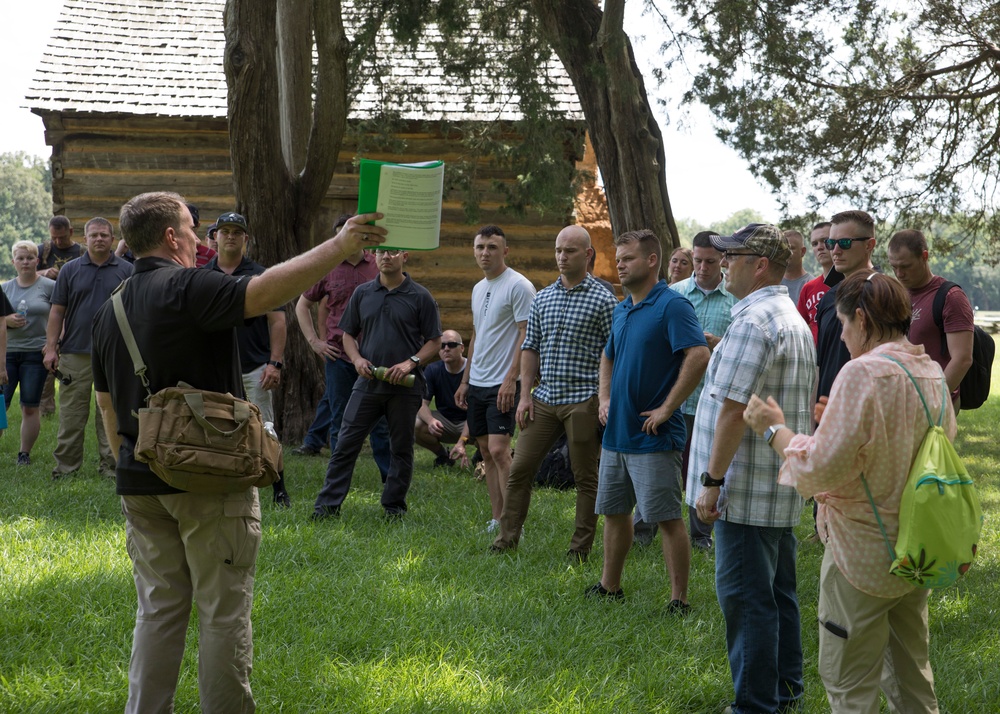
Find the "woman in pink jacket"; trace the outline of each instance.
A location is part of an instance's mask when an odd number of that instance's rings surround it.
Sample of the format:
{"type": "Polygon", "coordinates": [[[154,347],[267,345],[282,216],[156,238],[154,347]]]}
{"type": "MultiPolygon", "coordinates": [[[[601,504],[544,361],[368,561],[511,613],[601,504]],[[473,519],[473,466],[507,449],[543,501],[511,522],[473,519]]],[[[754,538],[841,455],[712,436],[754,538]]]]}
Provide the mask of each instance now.
{"type": "Polygon", "coordinates": [[[894,711],[911,713],[938,712],[929,658],[928,593],[889,573],[890,558],[860,477],[864,473],[890,542],[896,540],[900,499],[913,460],[927,430],[927,418],[919,396],[906,372],[887,356],[899,361],[913,375],[934,416],[945,406],[944,430],[952,440],[957,427],[951,400],[943,400],[943,372],[921,347],[907,341],[912,306],[906,289],[892,277],[861,270],[837,286],[836,306],[844,340],[852,358],[839,373],[814,436],[795,434],[783,426],[784,418],[779,404],[753,397],[745,410],[745,422],[785,458],[778,481],[818,501],[817,529],[827,548],[822,565],[819,607],[820,671],[833,712],[878,713],[880,687],[894,711]]]}

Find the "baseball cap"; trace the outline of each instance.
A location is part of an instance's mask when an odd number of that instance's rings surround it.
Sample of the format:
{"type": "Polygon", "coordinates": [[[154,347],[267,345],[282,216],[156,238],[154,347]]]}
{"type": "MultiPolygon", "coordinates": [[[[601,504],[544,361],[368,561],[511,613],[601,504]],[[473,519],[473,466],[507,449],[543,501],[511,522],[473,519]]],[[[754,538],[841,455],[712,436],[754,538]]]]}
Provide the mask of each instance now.
{"type": "Polygon", "coordinates": [[[791,257],[791,250],[787,240],[780,229],[771,224],[751,223],[737,231],[732,236],[709,236],[712,243],[719,251],[738,250],[745,250],[765,257],[781,265],[787,266],[791,257]]]}
{"type": "Polygon", "coordinates": [[[241,228],[248,233],[249,231],[247,222],[243,215],[233,212],[229,212],[221,215],[218,218],[215,225],[217,229],[221,229],[223,226],[230,225],[236,226],[241,228]]]}

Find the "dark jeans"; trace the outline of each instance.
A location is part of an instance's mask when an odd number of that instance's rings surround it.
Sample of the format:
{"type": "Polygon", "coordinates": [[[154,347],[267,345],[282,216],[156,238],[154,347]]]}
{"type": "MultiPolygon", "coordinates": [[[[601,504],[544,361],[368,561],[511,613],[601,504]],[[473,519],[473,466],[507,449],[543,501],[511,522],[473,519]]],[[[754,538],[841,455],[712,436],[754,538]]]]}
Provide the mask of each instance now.
{"type": "Polygon", "coordinates": [[[734,714],[770,714],[784,707],[795,708],[803,693],[803,660],[800,619],[796,590],[796,541],[792,528],[751,526],[720,520],[715,523],[716,549],[716,582],[717,596],[725,619],[728,655],[735,692],[734,714]]]}
{"type": "Polygon", "coordinates": [[[415,421],[421,402],[420,394],[404,393],[384,394],[355,390],[351,394],[345,410],[338,441],[329,461],[324,484],[314,506],[319,514],[327,508],[336,508],[342,504],[350,488],[356,461],[366,436],[371,432],[381,418],[387,421],[391,456],[387,477],[384,482],[381,502],[386,511],[396,513],[407,511],[405,498],[412,480],[415,421]]]}
{"type": "Polygon", "coordinates": [[[43,364],[43,354],[39,351],[16,351],[6,353],[6,368],[9,382],[2,388],[7,408],[10,407],[15,390],[20,383],[20,402],[22,406],[35,407],[39,406],[46,377],[48,373],[43,364]]]}
{"type": "MultiPolygon", "coordinates": [[[[328,442],[331,453],[336,449],[344,413],[358,375],[353,365],[348,361],[327,359],[325,363],[325,388],[324,395],[317,407],[313,422],[304,439],[304,445],[319,451],[328,442]]],[[[374,459],[379,469],[384,483],[388,472],[390,460],[390,451],[388,425],[383,417],[371,431],[370,440],[374,459]]]]}

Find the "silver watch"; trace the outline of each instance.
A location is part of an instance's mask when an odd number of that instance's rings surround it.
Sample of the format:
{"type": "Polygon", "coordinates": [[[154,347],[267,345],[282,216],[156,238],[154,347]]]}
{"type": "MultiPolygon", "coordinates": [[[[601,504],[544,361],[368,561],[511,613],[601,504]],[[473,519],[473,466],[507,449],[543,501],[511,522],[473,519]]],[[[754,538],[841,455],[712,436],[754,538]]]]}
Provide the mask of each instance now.
{"type": "Polygon", "coordinates": [[[764,437],[768,445],[771,444],[777,432],[781,429],[787,428],[785,424],[778,424],[770,426],[766,429],[764,433],[764,437]]]}

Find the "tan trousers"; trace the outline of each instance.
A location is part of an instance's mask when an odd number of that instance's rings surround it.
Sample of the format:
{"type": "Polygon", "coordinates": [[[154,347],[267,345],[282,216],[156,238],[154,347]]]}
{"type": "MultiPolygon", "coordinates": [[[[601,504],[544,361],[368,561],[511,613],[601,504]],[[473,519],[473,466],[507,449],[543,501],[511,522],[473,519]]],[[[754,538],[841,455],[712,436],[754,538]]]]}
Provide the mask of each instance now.
{"type": "MultiPolygon", "coordinates": [[[[61,354],[59,361],[59,369],[63,374],[72,378],[71,385],[59,385],[59,422],[56,446],[54,453],[55,465],[52,473],[58,475],[66,474],[79,470],[83,464],[85,432],[91,409],[93,380],[90,354],[61,354]]],[[[117,459],[111,452],[100,410],[95,409],[95,424],[101,469],[114,471],[117,459]]]]}
{"type": "Polygon", "coordinates": [[[565,432],[571,465],[575,480],[577,492],[575,526],[569,549],[588,554],[594,541],[598,517],[595,513],[601,443],[599,436],[598,399],[596,395],[589,400],[579,403],[563,405],[546,405],[533,398],[534,418],[521,430],[517,441],[504,501],[499,534],[494,542],[498,547],[505,548],[517,544],[528,511],[535,475],[542,461],[557,439],[565,432]]]}
{"type": "Polygon", "coordinates": [[[822,564],[819,606],[819,669],[833,714],[879,714],[879,688],[885,693],[891,711],[903,714],[937,714],[938,709],[929,657],[928,590],[918,589],[896,599],[873,597],[854,588],[846,579],[827,550],[822,564]],[[847,639],[830,631],[827,622],[846,630],[847,639]]]}
{"type": "Polygon", "coordinates": [[[249,681],[252,665],[251,612],[255,566],[261,540],[260,507],[256,488],[233,494],[200,494],[188,493],[154,496],[122,496],[122,509],[126,519],[126,544],[133,566],[138,605],[129,673],[129,691],[126,714],[173,713],[173,700],[183,655],[192,602],[198,607],[199,637],[198,676],[201,710],[215,714],[243,714],[256,711],[249,681]]]}

